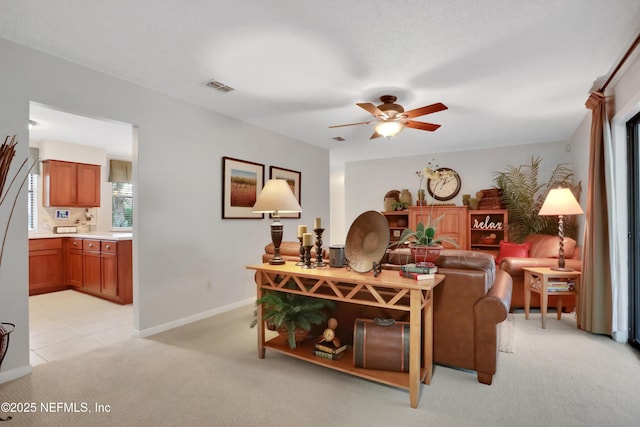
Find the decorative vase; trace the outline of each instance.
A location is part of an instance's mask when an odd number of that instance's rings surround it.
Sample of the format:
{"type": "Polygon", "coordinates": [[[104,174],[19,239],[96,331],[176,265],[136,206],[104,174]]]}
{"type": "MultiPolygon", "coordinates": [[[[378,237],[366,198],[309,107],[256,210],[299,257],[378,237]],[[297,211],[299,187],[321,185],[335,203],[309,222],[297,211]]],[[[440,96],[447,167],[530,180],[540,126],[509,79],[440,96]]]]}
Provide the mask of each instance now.
{"type": "Polygon", "coordinates": [[[407,206],[411,206],[412,204],[412,196],[408,189],[402,189],[399,196],[399,200],[407,206]]]}
{"type": "Polygon", "coordinates": [[[410,248],[411,254],[416,264],[420,263],[429,262],[434,262],[438,258],[443,247],[441,246],[414,245],[410,248]]]}
{"type": "Polygon", "coordinates": [[[426,205],[425,200],[425,190],[423,189],[419,189],[418,192],[418,199],[416,203],[417,206],[422,206],[426,205]]]}
{"type": "Polygon", "coordinates": [[[0,325],[0,368],[1,368],[3,360],[5,356],[8,349],[9,343],[9,336],[11,332],[15,329],[15,325],[12,323],[1,322],[0,325]]]}
{"type": "MultiPolygon", "coordinates": [[[[299,343],[303,341],[308,337],[309,331],[301,328],[296,328],[294,333],[295,339],[294,337],[296,343],[299,343]]],[[[279,337],[278,339],[282,342],[283,345],[288,345],[288,330],[283,327],[277,329],[279,337]]]]}
{"type": "Polygon", "coordinates": [[[384,210],[387,211],[393,211],[394,209],[394,204],[396,201],[397,200],[391,197],[386,197],[384,200],[384,210]]]}

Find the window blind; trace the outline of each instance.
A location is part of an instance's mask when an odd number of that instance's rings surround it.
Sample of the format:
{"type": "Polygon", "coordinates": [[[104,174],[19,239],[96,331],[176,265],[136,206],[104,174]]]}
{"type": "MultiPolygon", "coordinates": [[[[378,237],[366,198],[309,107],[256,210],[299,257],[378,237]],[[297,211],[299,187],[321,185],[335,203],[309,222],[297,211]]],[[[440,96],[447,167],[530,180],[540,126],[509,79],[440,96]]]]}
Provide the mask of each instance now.
{"type": "Polygon", "coordinates": [[[133,187],[131,183],[119,183],[114,182],[112,185],[112,228],[127,228],[132,227],[133,223],[132,212],[133,214],[133,187]]]}
{"type": "Polygon", "coordinates": [[[36,230],[37,218],[37,175],[33,174],[29,174],[28,177],[28,230],[32,231],[36,230]]]}

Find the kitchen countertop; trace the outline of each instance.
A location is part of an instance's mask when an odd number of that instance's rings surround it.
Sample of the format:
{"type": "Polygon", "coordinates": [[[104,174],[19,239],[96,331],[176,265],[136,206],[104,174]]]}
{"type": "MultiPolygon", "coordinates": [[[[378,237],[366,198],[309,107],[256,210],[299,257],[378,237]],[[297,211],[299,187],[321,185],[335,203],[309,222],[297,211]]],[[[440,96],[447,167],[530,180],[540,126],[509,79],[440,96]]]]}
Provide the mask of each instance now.
{"type": "Polygon", "coordinates": [[[56,234],[49,232],[29,232],[29,239],[56,238],[70,237],[81,238],[97,239],[118,240],[132,240],[132,232],[101,232],[79,233],[70,233],[56,234]]]}

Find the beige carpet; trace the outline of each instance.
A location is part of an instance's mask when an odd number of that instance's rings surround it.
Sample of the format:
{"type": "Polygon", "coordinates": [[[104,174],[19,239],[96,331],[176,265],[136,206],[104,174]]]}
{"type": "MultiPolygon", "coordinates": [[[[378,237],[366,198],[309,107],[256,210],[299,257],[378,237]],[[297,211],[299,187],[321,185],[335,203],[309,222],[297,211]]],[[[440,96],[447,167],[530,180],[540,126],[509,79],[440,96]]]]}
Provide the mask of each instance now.
{"type": "Polygon", "coordinates": [[[515,345],[515,316],[513,313],[509,313],[506,319],[498,325],[498,330],[499,344],[498,348],[500,352],[509,353],[513,353],[515,345]]]}
{"type": "Polygon", "coordinates": [[[626,426],[635,425],[640,416],[637,393],[640,382],[640,364],[637,354],[627,346],[605,337],[591,335],[575,329],[575,320],[566,315],[558,322],[552,315],[545,330],[540,329],[539,315],[534,314],[526,322],[522,314],[515,314],[514,330],[517,352],[499,354],[498,371],[491,386],[479,384],[474,373],[436,366],[431,386],[422,385],[419,408],[410,409],[408,392],[322,368],[268,351],[265,360],[257,359],[256,330],[248,327],[253,315],[253,306],[243,308],[145,339],[133,339],[71,359],[36,366],[31,375],[0,386],[0,402],[35,402],[38,406],[36,413],[12,413],[13,419],[2,426],[261,426],[487,426],[626,426]],[[91,413],[44,413],[39,405],[46,402],[86,403],[91,413]],[[95,403],[109,406],[110,413],[95,413],[95,403]]]}

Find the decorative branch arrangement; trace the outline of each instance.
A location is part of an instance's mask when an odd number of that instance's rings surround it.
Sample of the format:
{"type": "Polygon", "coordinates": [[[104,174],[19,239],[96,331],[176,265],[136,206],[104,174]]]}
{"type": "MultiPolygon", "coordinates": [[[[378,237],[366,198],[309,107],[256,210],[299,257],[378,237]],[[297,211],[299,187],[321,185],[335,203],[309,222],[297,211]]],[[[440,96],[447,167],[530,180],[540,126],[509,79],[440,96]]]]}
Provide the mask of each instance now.
{"type": "MultiPolygon", "coordinates": [[[[5,192],[5,187],[13,159],[15,155],[15,147],[18,143],[16,135],[11,136],[7,136],[0,148],[0,206],[2,206],[11,188],[18,178],[28,161],[28,157],[23,161],[15,175],[11,179],[5,192]]],[[[2,261],[7,234],[11,220],[20,192],[17,191],[15,196],[13,202],[5,228],[3,235],[2,244],[0,248],[0,266],[2,265],[2,261]]],[[[28,178],[28,170],[17,189],[21,189],[28,178]]]]}

